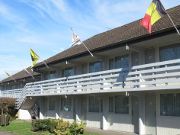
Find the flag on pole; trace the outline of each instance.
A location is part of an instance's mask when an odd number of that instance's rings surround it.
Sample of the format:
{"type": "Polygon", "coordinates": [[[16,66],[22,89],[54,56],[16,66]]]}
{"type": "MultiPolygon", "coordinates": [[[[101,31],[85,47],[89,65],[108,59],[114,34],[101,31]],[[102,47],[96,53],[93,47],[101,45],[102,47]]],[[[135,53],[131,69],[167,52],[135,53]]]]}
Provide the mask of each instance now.
{"type": "Polygon", "coordinates": [[[12,76],[9,74],[9,73],[5,72],[8,77],[12,76]]]}
{"type": "Polygon", "coordinates": [[[72,37],[72,46],[81,44],[81,41],[79,37],[76,33],[73,32],[72,37]]]}
{"type": "Polygon", "coordinates": [[[32,61],[32,65],[35,66],[36,65],[38,60],[39,60],[39,56],[31,49],[30,48],[30,53],[32,61]]]}
{"type": "Polygon", "coordinates": [[[81,40],[77,34],[75,33],[74,32],[72,28],[71,27],[72,35],[72,46],[78,45],[82,44],[90,54],[93,58],[94,56],[84,42],[82,41],[81,40]]]}
{"type": "Polygon", "coordinates": [[[148,8],[144,17],[140,22],[141,25],[146,28],[149,33],[151,33],[152,29],[152,26],[160,19],[161,19],[162,16],[166,14],[165,8],[163,6],[160,0],[153,0],[148,8]]]}
{"type": "Polygon", "coordinates": [[[16,81],[13,76],[12,77],[9,73],[5,72],[5,74],[13,80],[16,81]]]}

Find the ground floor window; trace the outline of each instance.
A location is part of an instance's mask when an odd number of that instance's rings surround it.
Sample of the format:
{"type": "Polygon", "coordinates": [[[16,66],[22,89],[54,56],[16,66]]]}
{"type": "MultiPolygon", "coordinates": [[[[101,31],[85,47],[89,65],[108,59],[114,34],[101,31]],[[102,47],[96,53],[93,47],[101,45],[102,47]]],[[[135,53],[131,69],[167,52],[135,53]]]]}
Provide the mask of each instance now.
{"type": "Polygon", "coordinates": [[[109,97],[109,112],[113,112],[123,114],[128,114],[129,112],[129,97],[124,95],[119,95],[117,96],[116,96],[112,97],[114,96],[109,97]]]}
{"type": "Polygon", "coordinates": [[[178,94],[161,94],[160,97],[160,115],[163,116],[180,116],[180,93],[178,94]]]}
{"type": "Polygon", "coordinates": [[[49,107],[48,105],[48,110],[53,111],[55,110],[55,100],[52,98],[49,99],[49,105],[48,103],[49,107]]]}
{"type": "Polygon", "coordinates": [[[66,112],[72,111],[72,98],[70,97],[63,97],[65,98],[61,98],[61,110],[64,111],[68,111],[66,112]]]}
{"type": "Polygon", "coordinates": [[[103,108],[103,104],[102,99],[96,96],[90,96],[89,99],[89,112],[100,112],[104,111],[102,110],[103,108]]]}

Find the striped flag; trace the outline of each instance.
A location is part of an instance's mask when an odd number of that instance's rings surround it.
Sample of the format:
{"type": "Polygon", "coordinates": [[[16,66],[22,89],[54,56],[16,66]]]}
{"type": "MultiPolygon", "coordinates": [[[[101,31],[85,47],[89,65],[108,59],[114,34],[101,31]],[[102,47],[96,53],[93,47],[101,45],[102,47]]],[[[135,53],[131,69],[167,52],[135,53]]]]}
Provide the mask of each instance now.
{"type": "Polygon", "coordinates": [[[39,56],[31,49],[30,48],[30,53],[32,61],[33,66],[35,66],[36,65],[38,60],[39,60],[39,56]]]}
{"type": "Polygon", "coordinates": [[[151,33],[152,30],[152,26],[160,19],[161,19],[162,16],[166,14],[166,13],[165,9],[160,1],[161,0],[153,0],[149,7],[148,8],[144,17],[140,22],[141,25],[146,28],[149,33],[151,33]]]}

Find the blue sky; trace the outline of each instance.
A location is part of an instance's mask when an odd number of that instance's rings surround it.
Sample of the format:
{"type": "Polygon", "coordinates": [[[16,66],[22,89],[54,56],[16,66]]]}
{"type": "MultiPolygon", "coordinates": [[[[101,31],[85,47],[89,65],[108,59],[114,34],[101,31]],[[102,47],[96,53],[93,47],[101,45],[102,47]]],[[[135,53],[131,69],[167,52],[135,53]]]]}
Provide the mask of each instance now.
{"type": "MultiPolygon", "coordinates": [[[[71,34],[70,27],[73,27],[74,31],[84,40],[94,35],[110,29],[130,22],[143,17],[147,8],[151,2],[151,0],[0,0],[0,68],[0,80],[8,76],[4,75],[4,71],[8,72],[11,74],[21,70],[26,67],[31,65],[31,60],[29,54],[29,48],[34,49],[41,58],[41,59],[45,59],[65,49],[70,47],[71,43],[71,34]]],[[[180,0],[161,0],[166,9],[172,7],[176,6],[180,4],[180,0]]]]}

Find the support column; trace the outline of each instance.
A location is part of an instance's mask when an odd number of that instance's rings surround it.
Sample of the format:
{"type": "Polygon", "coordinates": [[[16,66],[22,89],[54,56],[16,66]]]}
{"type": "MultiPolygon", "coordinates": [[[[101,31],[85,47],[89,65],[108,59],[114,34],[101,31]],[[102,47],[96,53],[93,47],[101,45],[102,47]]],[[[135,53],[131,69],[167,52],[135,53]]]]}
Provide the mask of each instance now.
{"type": "Polygon", "coordinates": [[[102,97],[103,103],[103,107],[102,120],[102,129],[104,130],[108,130],[109,128],[109,123],[107,119],[108,115],[108,111],[109,113],[108,108],[108,103],[109,105],[108,100],[108,95],[107,97],[106,95],[102,97]]]}
{"type": "Polygon", "coordinates": [[[39,109],[40,113],[39,111],[40,115],[39,113],[39,119],[44,119],[44,110],[45,112],[44,106],[45,102],[44,104],[45,100],[44,102],[44,97],[40,97],[40,105],[39,103],[40,107],[39,105],[40,109],[39,107],[40,111],[39,109]]]}
{"type": "Polygon", "coordinates": [[[144,135],[146,133],[145,128],[145,96],[146,95],[142,94],[140,95],[139,96],[139,133],[140,135],[144,135]]]}

